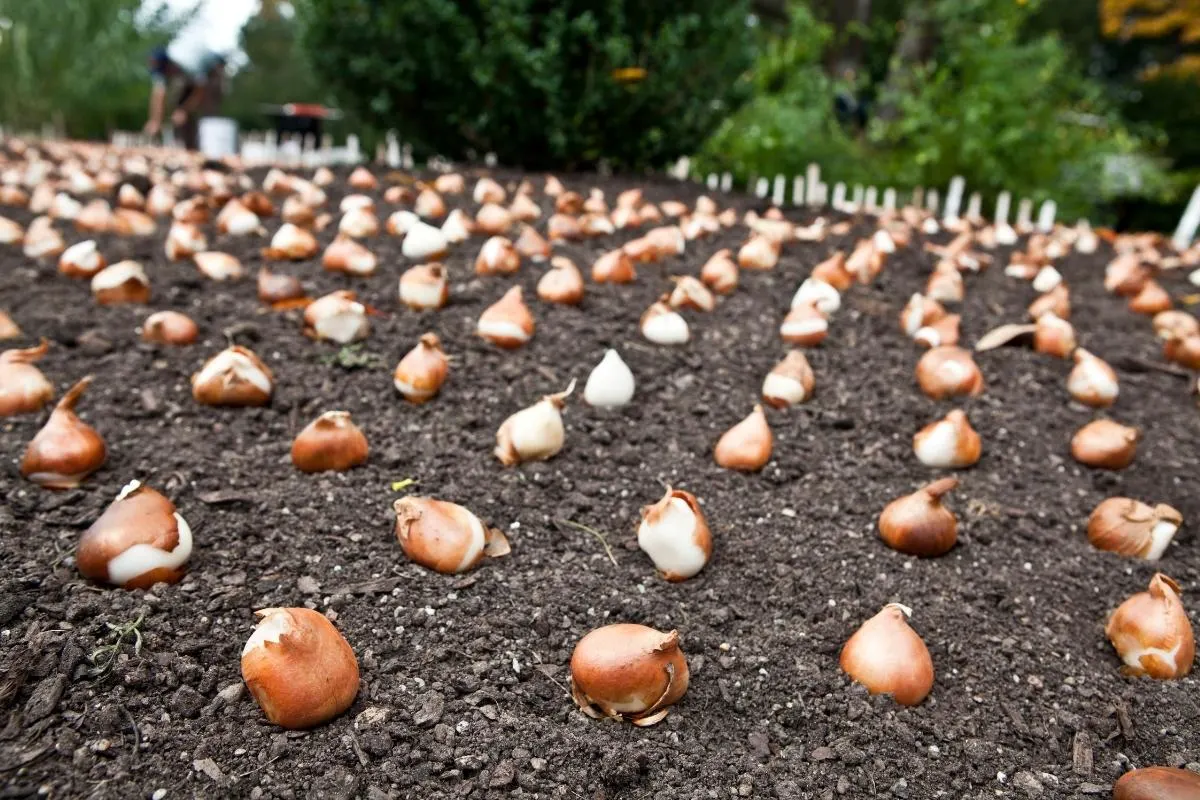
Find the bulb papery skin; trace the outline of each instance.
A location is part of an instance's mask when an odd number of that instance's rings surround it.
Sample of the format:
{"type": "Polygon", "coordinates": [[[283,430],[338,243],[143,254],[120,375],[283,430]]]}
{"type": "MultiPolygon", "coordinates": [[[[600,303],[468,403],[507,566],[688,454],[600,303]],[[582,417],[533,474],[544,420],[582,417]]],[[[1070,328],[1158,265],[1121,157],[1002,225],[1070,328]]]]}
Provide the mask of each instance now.
{"type": "Polygon", "coordinates": [[[1113,787],[1112,800],[1193,800],[1200,797],[1200,775],[1188,769],[1163,766],[1152,766],[1130,771],[1121,777],[1113,787]]]}
{"type": "Polygon", "coordinates": [[[84,577],[129,589],[139,588],[146,589],[158,582],[173,583],[180,581],[193,548],[193,539],[190,527],[166,497],[135,480],[128,484],[97,520],[82,536],[75,560],[84,577]]]}
{"type": "Polygon", "coordinates": [[[642,335],[648,340],[656,344],[671,346],[686,344],[690,338],[690,332],[686,320],[679,313],[672,309],[664,302],[660,300],[652,305],[642,316],[640,324],[642,335]]]}
{"type": "Polygon", "coordinates": [[[504,421],[497,433],[497,443],[494,453],[504,466],[512,466],[529,461],[550,459],[560,451],[565,441],[565,433],[562,420],[562,411],[567,397],[573,392],[575,385],[573,380],[564,392],[545,396],[538,402],[512,415],[504,421]]]}
{"type": "Polygon", "coordinates": [[[635,380],[632,372],[622,359],[616,350],[608,349],[602,359],[589,375],[584,390],[584,400],[593,407],[606,408],[617,408],[628,404],[632,399],[635,389],[635,380]]]}
{"type": "Polygon", "coordinates": [[[324,615],[306,608],[269,608],[254,612],[261,619],[243,649],[241,659],[242,676],[250,692],[270,722],[288,729],[303,729],[315,727],[341,714],[353,703],[359,688],[359,668],[353,650],[343,636],[324,615]]]}
{"type": "Polygon", "coordinates": [[[510,552],[507,540],[498,530],[489,528],[473,513],[461,505],[428,497],[408,496],[395,501],[393,508],[396,515],[396,536],[406,556],[417,564],[444,574],[456,574],[472,570],[486,557],[500,557],[510,552]]]}
{"type": "Polygon", "coordinates": [[[1116,497],[1107,499],[1099,504],[1089,517],[1087,532],[1090,543],[1098,549],[1114,552],[1120,555],[1152,561],[1160,559],[1182,524],[1183,518],[1180,512],[1164,503],[1154,507],[1130,498],[1116,497]]]}
{"type": "Polygon", "coordinates": [[[828,315],[835,313],[840,307],[841,299],[838,290],[824,281],[819,279],[810,277],[803,282],[793,297],[791,304],[792,308],[802,305],[811,305],[823,314],[828,315]]]}
{"type": "Polygon", "coordinates": [[[1116,401],[1119,391],[1117,375],[1109,365],[1083,348],[1077,348],[1074,352],[1075,366],[1070,373],[1067,380],[1067,389],[1074,399],[1091,407],[1102,408],[1110,406],[1116,401]]]}
{"type": "Polygon", "coordinates": [[[712,545],[709,527],[694,495],[680,490],[669,489],[658,503],[642,508],[642,520],[637,533],[639,547],[646,553],[666,580],[676,582],[691,578],[702,570],[711,556],[712,545]]]}
{"type": "Polygon", "coordinates": [[[980,437],[971,427],[964,412],[960,410],[953,410],[944,418],[928,425],[914,436],[914,451],[921,463],[927,466],[945,469],[956,469],[970,467],[978,461],[982,450],[980,437]]]}
{"type": "Polygon", "coordinates": [[[666,717],[671,707],[681,699],[688,688],[689,672],[677,631],[663,632],[642,625],[618,623],[593,630],[581,639],[574,649],[571,660],[571,688],[573,699],[582,712],[593,719],[626,720],[643,727],[655,724],[666,717]]]}
{"type": "Polygon", "coordinates": [[[1195,656],[1194,636],[1190,622],[1181,602],[1178,584],[1168,576],[1158,573],[1153,576],[1146,591],[1132,595],[1113,612],[1106,625],[1105,633],[1124,663],[1123,672],[1130,675],[1149,677],[1162,680],[1180,678],[1190,673],[1195,656]]]}
{"type": "Polygon", "coordinates": [[[774,367],[764,380],[762,391],[763,401],[774,408],[785,408],[802,403],[811,398],[816,380],[807,359],[801,351],[794,350],[789,352],[785,358],[774,367]]]}
{"type": "Polygon", "coordinates": [[[477,324],[477,334],[483,338],[500,347],[507,349],[512,349],[522,346],[532,338],[535,328],[533,317],[523,300],[521,287],[518,285],[511,288],[496,302],[482,313],[477,324]]]}
{"type": "Polygon", "coordinates": [[[769,462],[773,448],[773,436],[761,405],[756,405],[752,413],[724,433],[718,441],[714,450],[714,459],[718,465],[727,469],[750,472],[758,471],[769,462]]]}
{"type": "Polygon", "coordinates": [[[884,607],[878,614],[864,622],[845,644],[840,657],[841,668],[856,682],[866,687],[871,694],[890,694],[897,703],[910,706],[920,704],[928,695],[934,683],[934,669],[931,656],[923,640],[907,623],[907,617],[911,612],[907,607],[893,603],[884,607]]]}
{"type": "Polygon", "coordinates": [[[219,353],[207,361],[201,370],[192,377],[193,396],[200,404],[219,406],[260,406],[269,402],[273,389],[273,374],[251,350],[234,345],[219,353]]]}
{"type": "Polygon", "coordinates": [[[426,402],[436,395],[445,381],[449,370],[449,364],[441,346],[440,340],[434,333],[428,333],[422,336],[418,344],[401,359],[394,372],[393,379],[396,388],[408,401],[418,404],[426,402]]]}

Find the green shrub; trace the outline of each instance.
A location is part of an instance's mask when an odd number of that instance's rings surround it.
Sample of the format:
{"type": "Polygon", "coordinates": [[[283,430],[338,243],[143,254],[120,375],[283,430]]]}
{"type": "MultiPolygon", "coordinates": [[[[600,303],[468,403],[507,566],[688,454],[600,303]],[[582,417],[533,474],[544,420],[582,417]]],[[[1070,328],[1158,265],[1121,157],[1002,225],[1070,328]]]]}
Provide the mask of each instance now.
{"type": "Polygon", "coordinates": [[[744,101],[749,84],[743,73],[752,64],[753,47],[746,0],[311,0],[299,0],[296,8],[303,27],[302,42],[319,77],[333,89],[342,105],[376,128],[394,129],[420,153],[460,158],[494,151],[502,163],[536,167],[588,168],[604,161],[620,169],[659,166],[696,149],[722,119],[744,101]]]}

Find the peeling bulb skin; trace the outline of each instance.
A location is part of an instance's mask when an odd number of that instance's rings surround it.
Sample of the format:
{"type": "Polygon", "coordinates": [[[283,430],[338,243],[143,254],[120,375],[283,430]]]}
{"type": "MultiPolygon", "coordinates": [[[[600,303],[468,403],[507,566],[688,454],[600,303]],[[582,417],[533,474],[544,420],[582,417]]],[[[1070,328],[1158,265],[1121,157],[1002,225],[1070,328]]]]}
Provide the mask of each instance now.
{"type": "Polygon", "coordinates": [[[91,283],[92,293],[97,303],[102,305],[131,304],[145,304],[149,302],[151,295],[150,283],[145,271],[138,262],[126,260],[112,265],[102,270],[93,277],[91,283]]]}
{"type": "Polygon", "coordinates": [[[433,310],[443,307],[447,302],[449,295],[449,288],[445,267],[438,262],[411,267],[402,274],[399,283],[399,298],[401,303],[414,311],[433,310]]]}
{"type": "Polygon", "coordinates": [[[270,722],[284,728],[296,730],[316,727],[338,716],[350,707],[358,693],[360,676],[356,657],[348,642],[324,615],[306,608],[269,608],[255,612],[260,619],[241,653],[241,672],[248,689],[270,722]]]}
{"type": "Polygon", "coordinates": [[[717,464],[723,468],[747,472],[756,472],[769,462],[773,447],[773,437],[762,406],[756,404],[751,414],[724,433],[718,441],[714,450],[714,458],[717,464]]]}
{"type": "Polygon", "coordinates": [[[1197,800],[1200,796],[1200,775],[1187,769],[1163,766],[1154,766],[1133,770],[1122,776],[1113,787],[1112,800],[1197,800]]]}
{"type": "Polygon", "coordinates": [[[641,512],[642,519],[637,534],[639,548],[649,556],[664,579],[673,582],[679,582],[695,576],[704,568],[711,556],[712,545],[709,527],[694,495],[681,490],[668,489],[663,498],[656,504],[644,507],[641,512]]]}
{"type": "Polygon", "coordinates": [[[762,389],[763,401],[768,405],[781,410],[804,402],[811,398],[815,382],[815,377],[807,359],[801,351],[793,350],[771,370],[764,381],[762,389]]]}
{"type": "Polygon", "coordinates": [[[408,401],[419,404],[429,401],[439,392],[446,379],[449,369],[448,361],[442,349],[439,337],[431,332],[423,335],[417,345],[404,356],[395,369],[393,378],[395,387],[408,401]]]}
{"type": "Polygon", "coordinates": [[[854,277],[846,268],[846,261],[845,254],[841,251],[836,251],[830,258],[816,265],[812,272],[812,278],[819,280],[831,286],[839,292],[843,292],[849,289],[854,283],[854,277]]]}
{"type": "Polygon", "coordinates": [[[566,400],[574,389],[576,382],[572,381],[565,391],[545,396],[538,402],[508,417],[499,428],[496,437],[497,443],[494,453],[504,466],[513,466],[524,462],[549,459],[560,451],[565,441],[565,433],[561,416],[566,400]]]}
{"type": "Polygon", "coordinates": [[[308,473],[331,471],[342,472],[365,463],[369,452],[368,443],[364,434],[353,422],[349,413],[344,411],[332,411],[324,413],[299,433],[293,442],[291,452],[292,463],[301,471],[308,473]]]}
{"type": "Polygon", "coordinates": [[[86,376],[74,385],[61,399],[44,425],[26,447],[20,466],[21,476],[48,489],[69,489],[77,487],[81,482],[104,465],[107,457],[107,448],[104,440],[97,431],[78,417],[73,410],[93,380],[92,376],[86,376]]]}
{"type": "Polygon", "coordinates": [[[49,351],[49,342],[43,338],[37,347],[9,350],[0,353],[0,418],[38,412],[53,398],[54,388],[35,364],[49,351]]]}
{"type": "Polygon", "coordinates": [[[412,260],[426,262],[439,260],[445,256],[449,248],[449,243],[442,231],[421,221],[416,221],[406,233],[402,246],[402,256],[412,260]]]}
{"type": "Polygon", "coordinates": [[[89,579],[130,589],[148,589],[156,583],[176,583],[182,578],[193,548],[192,530],[170,500],[155,490],[133,480],[81,537],[76,553],[76,562],[81,574],[89,579]]]}
{"type": "Polygon", "coordinates": [[[814,278],[808,278],[801,285],[793,297],[791,304],[792,308],[805,305],[812,306],[826,316],[833,314],[840,308],[841,300],[838,290],[821,280],[814,278]]]}
{"type": "Polygon", "coordinates": [[[965,412],[957,409],[950,412],[942,419],[928,425],[915,435],[913,441],[914,452],[921,463],[927,466],[942,469],[961,469],[970,467],[979,461],[982,449],[980,437],[970,425],[965,412]]]}
{"type": "Polygon", "coordinates": [[[270,304],[282,303],[304,297],[304,288],[298,279],[290,275],[273,273],[265,264],[259,271],[256,280],[256,288],[258,297],[262,302],[270,304]]]}
{"type": "Polygon", "coordinates": [[[142,341],[158,344],[176,346],[184,346],[194,343],[199,333],[196,323],[188,316],[179,312],[167,310],[153,313],[147,318],[142,327],[142,341]]]}
{"type": "Polygon", "coordinates": [[[919,329],[913,337],[914,342],[920,346],[928,348],[951,347],[957,345],[960,337],[960,330],[961,316],[957,314],[947,314],[935,322],[919,329]]]}
{"type": "Polygon", "coordinates": [[[817,309],[809,305],[802,305],[791,308],[780,327],[780,336],[783,341],[790,344],[806,347],[814,347],[820,344],[826,337],[828,333],[828,322],[825,316],[817,309]]]}
{"type": "Polygon", "coordinates": [[[663,632],[638,624],[618,623],[593,630],[580,640],[573,651],[570,664],[572,697],[582,712],[593,719],[627,720],[638,726],[650,726],[662,720],[687,691],[689,680],[688,666],[680,645],[680,637],[677,631],[663,632]]]}
{"type": "Polygon", "coordinates": [[[606,253],[599,257],[592,267],[591,276],[594,283],[612,283],[623,284],[630,283],[636,280],[636,273],[633,261],[623,250],[617,249],[606,253]]]}
{"type": "Polygon", "coordinates": [[[1139,432],[1136,428],[1128,427],[1107,419],[1097,419],[1083,426],[1071,439],[1071,454],[1076,461],[1088,466],[1101,469],[1118,470],[1128,467],[1133,461],[1136,455],[1139,432]]]}
{"type": "Polygon", "coordinates": [[[365,306],[357,301],[354,291],[340,290],[323,296],[307,306],[303,316],[305,333],[318,339],[331,341],[342,345],[364,339],[369,335],[370,329],[365,306]]]}
{"type": "Polygon", "coordinates": [[[1132,595],[1114,611],[1106,624],[1105,633],[1125,665],[1121,670],[1128,675],[1165,680],[1181,678],[1190,673],[1195,655],[1194,636],[1189,619],[1181,601],[1179,585],[1168,576],[1158,573],[1153,576],[1146,591],[1132,595]]]}
{"type": "Polygon", "coordinates": [[[912,339],[920,330],[935,323],[947,315],[945,308],[937,301],[918,293],[913,293],[900,316],[900,326],[902,331],[912,339]]]}
{"type": "Polygon", "coordinates": [[[502,533],[495,529],[490,529],[473,513],[461,505],[428,497],[408,496],[395,501],[393,508],[396,515],[396,535],[403,551],[409,559],[426,568],[445,574],[459,574],[473,569],[486,557],[498,557],[509,554],[509,545],[502,533]]]}
{"type": "Polygon", "coordinates": [[[712,293],[701,281],[689,275],[671,277],[674,287],[668,296],[668,305],[675,309],[688,309],[705,312],[711,312],[715,307],[715,299],[712,293]]]}
{"type": "Polygon", "coordinates": [[[608,349],[600,362],[589,375],[584,390],[584,400],[591,406],[601,408],[617,408],[628,404],[634,395],[635,387],[635,380],[632,372],[622,359],[616,350],[608,349]]]}
{"type": "Polygon", "coordinates": [[[566,305],[577,305],[582,301],[585,290],[583,277],[579,270],[571,260],[562,256],[556,256],[551,259],[551,268],[539,279],[536,290],[538,298],[545,302],[566,305]]]}
{"type": "Polygon", "coordinates": [[[701,281],[713,291],[718,294],[728,294],[735,290],[738,284],[739,274],[739,269],[729,249],[722,249],[716,253],[703,265],[700,276],[701,281]]]}
{"type": "Polygon", "coordinates": [[[883,511],[878,522],[879,535],[889,547],[905,554],[926,557],[937,557],[949,552],[956,544],[957,520],[954,514],[942,504],[942,498],[959,484],[957,478],[950,477],[938,480],[911,494],[893,501],[883,511]]]}
{"type": "Polygon", "coordinates": [[[1105,408],[1111,406],[1117,399],[1119,387],[1116,372],[1105,362],[1081,347],[1074,351],[1075,366],[1067,378],[1067,388],[1072,397],[1079,402],[1094,408],[1105,408]]]}
{"type": "Polygon", "coordinates": [[[1052,312],[1048,312],[1038,317],[1035,325],[1034,340],[1034,348],[1036,352],[1060,358],[1070,358],[1078,345],[1074,329],[1070,322],[1062,319],[1052,312]]]}
{"type": "Polygon", "coordinates": [[[522,297],[522,288],[518,285],[511,288],[496,302],[482,313],[477,324],[477,334],[497,346],[507,349],[514,349],[522,346],[532,338],[535,328],[534,320],[522,297]]]}
{"type": "Polygon", "coordinates": [[[780,249],[778,243],[764,236],[756,235],[740,248],[737,259],[738,264],[741,268],[751,270],[772,270],[778,262],[780,249]]]}
{"type": "Polygon", "coordinates": [[[1117,497],[1107,499],[1098,505],[1089,517],[1087,531],[1089,542],[1099,550],[1114,552],[1123,556],[1155,561],[1161,558],[1183,522],[1183,517],[1179,511],[1165,504],[1153,506],[1128,498],[1117,497]]]}
{"type": "Polygon", "coordinates": [[[475,273],[482,276],[503,275],[510,275],[517,272],[520,266],[520,256],[509,239],[497,235],[490,238],[485,242],[476,259],[474,265],[475,273]]]}
{"type": "Polygon", "coordinates": [[[960,396],[977,396],[983,392],[984,382],[982,374],[968,351],[961,348],[950,346],[935,347],[925,353],[918,362],[916,369],[916,379],[923,393],[933,399],[937,400],[960,396]]]}
{"type": "Polygon", "coordinates": [[[908,706],[918,705],[929,695],[934,682],[934,668],[930,654],[923,640],[908,624],[907,618],[911,611],[895,602],[884,607],[878,614],[864,622],[845,644],[840,657],[841,668],[851,679],[867,688],[870,693],[891,695],[896,702],[908,706]]]}
{"type": "Polygon", "coordinates": [[[273,391],[274,376],[263,362],[248,348],[233,346],[210,358],[199,372],[193,375],[191,380],[194,400],[203,405],[233,407],[260,406],[268,404],[273,391]]]}
{"type": "Polygon", "coordinates": [[[91,278],[107,266],[106,259],[99,253],[95,240],[86,240],[66,248],[60,257],[58,268],[60,273],[69,277],[91,278]]]}

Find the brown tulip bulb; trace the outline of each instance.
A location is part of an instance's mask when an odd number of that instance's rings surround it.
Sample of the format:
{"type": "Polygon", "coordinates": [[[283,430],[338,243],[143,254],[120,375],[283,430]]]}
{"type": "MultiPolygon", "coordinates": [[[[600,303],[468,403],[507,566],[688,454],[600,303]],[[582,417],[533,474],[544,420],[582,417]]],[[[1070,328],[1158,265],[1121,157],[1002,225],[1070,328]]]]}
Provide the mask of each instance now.
{"type": "Polygon", "coordinates": [[[176,583],[183,577],[193,546],[192,530],[170,500],[155,490],[135,480],[128,484],[102,514],[81,537],[76,554],[76,562],[81,574],[90,579],[130,589],[148,589],[156,583],[176,583]]]}
{"type": "Polygon", "coordinates": [[[890,694],[896,702],[908,706],[917,705],[927,697],[932,688],[934,680],[934,669],[931,656],[923,640],[908,624],[907,619],[912,613],[908,607],[895,603],[890,603],[860,627],[844,645],[840,658],[841,668],[856,682],[866,687],[870,694],[890,694]]]}
{"type": "Polygon", "coordinates": [[[1153,576],[1146,591],[1132,595],[1114,611],[1107,622],[1105,633],[1124,663],[1123,672],[1130,675],[1164,679],[1180,678],[1190,673],[1195,655],[1194,636],[1189,619],[1180,599],[1179,585],[1167,576],[1160,573],[1153,576]]]}
{"type": "Polygon", "coordinates": [[[293,442],[291,453],[293,463],[301,472],[345,471],[366,462],[369,450],[365,435],[353,422],[349,413],[344,411],[330,411],[324,413],[298,434],[293,442]]]}
{"type": "Polygon", "coordinates": [[[1089,466],[1102,469],[1119,470],[1129,466],[1135,458],[1139,436],[1139,430],[1106,419],[1097,419],[1083,426],[1071,439],[1071,452],[1076,461],[1089,466]]]}
{"type": "Polygon", "coordinates": [[[638,624],[621,623],[601,627],[585,635],[575,647],[570,663],[572,696],[581,711],[595,719],[627,720],[638,726],[651,726],[666,717],[671,707],[681,699],[688,688],[689,672],[677,631],[663,632],[638,624]]]}
{"type": "Polygon", "coordinates": [[[957,478],[949,477],[931,483],[915,492],[892,502],[884,510],[879,519],[878,526],[881,537],[889,547],[902,553],[925,557],[934,557],[942,555],[952,549],[956,541],[957,520],[954,514],[942,504],[942,498],[959,484],[957,478]]]}
{"type": "Polygon", "coordinates": [[[92,427],[78,418],[73,409],[94,378],[88,375],[75,384],[61,399],[46,422],[26,448],[20,467],[21,474],[32,482],[51,489],[74,489],[88,476],[102,467],[106,460],[107,450],[104,440],[92,427]]]}

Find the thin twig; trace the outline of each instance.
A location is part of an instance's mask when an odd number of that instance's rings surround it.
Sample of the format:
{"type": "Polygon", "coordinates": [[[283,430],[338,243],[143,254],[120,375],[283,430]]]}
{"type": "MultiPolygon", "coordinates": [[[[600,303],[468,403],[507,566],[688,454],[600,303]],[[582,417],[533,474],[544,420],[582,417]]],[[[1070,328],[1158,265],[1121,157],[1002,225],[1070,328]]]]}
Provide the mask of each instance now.
{"type": "Polygon", "coordinates": [[[604,534],[597,530],[588,526],[568,520],[562,519],[554,519],[556,523],[565,525],[579,529],[588,533],[593,536],[601,543],[610,562],[616,567],[618,564],[604,534]]]}

